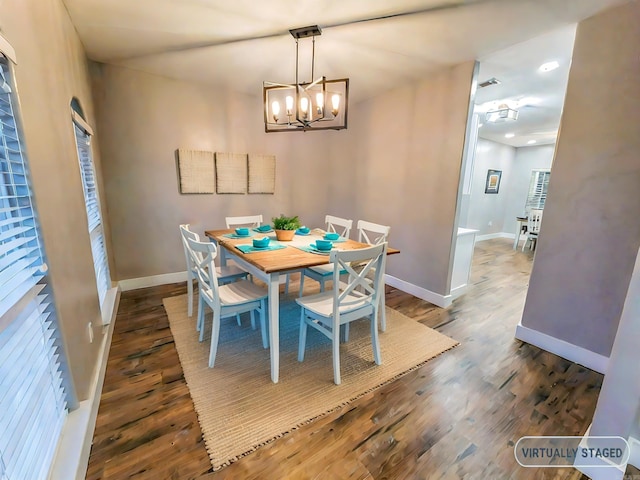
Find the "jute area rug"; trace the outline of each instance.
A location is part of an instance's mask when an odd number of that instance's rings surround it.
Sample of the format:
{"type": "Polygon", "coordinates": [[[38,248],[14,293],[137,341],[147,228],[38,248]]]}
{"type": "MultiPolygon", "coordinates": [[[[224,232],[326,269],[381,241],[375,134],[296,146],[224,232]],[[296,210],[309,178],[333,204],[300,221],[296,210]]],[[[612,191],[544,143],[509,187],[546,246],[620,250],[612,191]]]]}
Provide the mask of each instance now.
{"type": "Polygon", "coordinates": [[[387,330],[379,335],[383,365],[374,364],[368,320],[351,323],[349,341],[340,346],[342,385],[334,385],[330,341],[314,329],[308,328],[306,353],[304,362],[297,362],[300,309],[294,301],[282,299],[280,307],[280,378],[277,384],[271,383],[269,350],[262,348],[260,329],[252,330],[248,314],[242,316],[242,326],[237,325],[235,318],[223,319],[215,367],[208,368],[211,315],[209,310],[206,319],[205,341],[199,343],[195,327],[196,311],[191,319],[187,315],[187,295],[163,299],[187,384],[194,403],[213,468],[218,470],[291,431],[350,402],[416,368],[438,355],[456,346],[457,342],[387,307],[387,330]]]}

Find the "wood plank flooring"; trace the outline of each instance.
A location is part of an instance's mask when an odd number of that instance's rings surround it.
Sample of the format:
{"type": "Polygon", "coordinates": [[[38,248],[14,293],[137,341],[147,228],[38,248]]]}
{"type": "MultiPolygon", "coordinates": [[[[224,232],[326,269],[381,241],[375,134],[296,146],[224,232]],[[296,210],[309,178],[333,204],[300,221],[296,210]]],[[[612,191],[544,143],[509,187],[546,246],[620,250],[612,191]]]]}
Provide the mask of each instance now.
{"type": "Polygon", "coordinates": [[[445,310],[392,288],[387,288],[387,305],[459,341],[461,345],[383,388],[264,447],[219,472],[212,472],[191,398],[185,382],[162,302],[163,297],[185,294],[186,284],[167,285],[122,293],[86,479],[330,479],[580,479],[582,474],[572,469],[526,469],[519,466],[513,457],[513,445],[523,435],[582,435],[591,421],[603,376],[512,338],[523,309],[533,254],[512,250],[510,240],[496,239],[476,244],[470,290],[445,310]]]}

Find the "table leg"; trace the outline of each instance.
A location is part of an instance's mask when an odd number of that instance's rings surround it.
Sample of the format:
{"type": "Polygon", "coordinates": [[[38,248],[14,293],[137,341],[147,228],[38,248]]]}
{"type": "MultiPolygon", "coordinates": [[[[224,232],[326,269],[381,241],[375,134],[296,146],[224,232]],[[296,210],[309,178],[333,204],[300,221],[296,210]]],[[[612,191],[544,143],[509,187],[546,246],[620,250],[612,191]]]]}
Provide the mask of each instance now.
{"type": "Polygon", "coordinates": [[[220,266],[225,267],[223,266],[227,266],[227,260],[226,249],[224,248],[218,248],[220,266]]]}
{"type": "Polygon", "coordinates": [[[280,277],[279,273],[275,272],[270,274],[268,287],[269,309],[269,333],[270,349],[271,371],[271,378],[273,383],[278,383],[279,377],[279,291],[280,277]]]}
{"type": "Polygon", "coordinates": [[[520,236],[520,234],[522,230],[522,225],[521,221],[518,220],[517,223],[517,228],[516,232],[515,237],[513,248],[515,250],[517,250],[520,236]]]}

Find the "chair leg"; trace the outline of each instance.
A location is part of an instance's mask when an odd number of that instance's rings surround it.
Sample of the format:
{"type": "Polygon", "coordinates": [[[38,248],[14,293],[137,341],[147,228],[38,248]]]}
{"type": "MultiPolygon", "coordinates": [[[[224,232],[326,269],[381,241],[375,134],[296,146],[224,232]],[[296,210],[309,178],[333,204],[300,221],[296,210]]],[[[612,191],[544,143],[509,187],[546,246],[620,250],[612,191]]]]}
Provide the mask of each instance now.
{"type": "Polygon", "coordinates": [[[285,285],[284,294],[287,295],[288,295],[289,289],[289,284],[290,276],[288,273],[286,276],[285,285]]]}
{"type": "Polygon", "coordinates": [[[375,310],[371,316],[371,327],[372,345],[375,364],[379,365],[382,363],[381,358],[379,343],[378,331],[377,320],[377,312],[375,310]]]}
{"type": "Polygon", "coordinates": [[[339,340],[340,328],[338,327],[336,332],[336,328],[332,333],[332,351],[333,361],[334,379],[334,383],[337,385],[341,384],[340,366],[339,348],[340,344],[339,340]]]}
{"type": "Polygon", "coordinates": [[[193,279],[189,273],[188,275],[187,283],[188,297],[188,317],[191,317],[193,314],[193,279]]]}
{"type": "Polygon", "coordinates": [[[347,323],[343,325],[343,341],[344,343],[348,342],[349,338],[349,323],[347,323]]]}
{"type": "Polygon", "coordinates": [[[319,282],[320,284],[320,292],[322,292],[322,294],[325,290],[325,282],[324,278],[321,278],[319,282]]]}
{"type": "Polygon", "coordinates": [[[250,314],[251,316],[251,324],[252,330],[256,330],[255,314],[255,310],[251,310],[250,314]]]}
{"type": "Polygon", "coordinates": [[[305,315],[304,308],[302,308],[301,311],[299,334],[299,340],[298,361],[301,362],[304,360],[305,348],[306,344],[307,326],[305,319],[305,315]]]}
{"type": "Polygon", "coordinates": [[[239,313],[236,314],[236,319],[238,326],[241,326],[241,318],[239,313]]]}
{"type": "Polygon", "coordinates": [[[260,319],[262,339],[264,349],[267,349],[269,345],[268,340],[268,335],[265,318],[265,312],[266,310],[265,301],[264,299],[260,301],[260,319]]]}
{"type": "Polygon", "coordinates": [[[301,297],[303,296],[304,286],[305,277],[304,272],[301,272],[300,275],[301,275],[300,280],[299,293],[299,297],[301,297]]]}
{"type": "Polygon", "coordinates": [[[202,342],[204,338],[204,324],[205,310],[204,299],[200,296],[198,304],[198,310],[197,329],[200,333],[199,334],[199,342],[202,342]]]}
{"type": "Polygon", "coordinates": [[[209,362],[209,367],[212,368],[214,367],[217,350],[218,342],[219,340],[220,320],[219,312],[213,311],[213,317],[212,328],[210,349],[209,362]]]}
{"type": "Polygon", "coordinates": [[[380,330],[383,332],[387,331],[386,330],[386,307],[385,292],[384,285],[382,285],[382,291],[380,297],[380,305],[379,309],[380,321],[380,330]]]}

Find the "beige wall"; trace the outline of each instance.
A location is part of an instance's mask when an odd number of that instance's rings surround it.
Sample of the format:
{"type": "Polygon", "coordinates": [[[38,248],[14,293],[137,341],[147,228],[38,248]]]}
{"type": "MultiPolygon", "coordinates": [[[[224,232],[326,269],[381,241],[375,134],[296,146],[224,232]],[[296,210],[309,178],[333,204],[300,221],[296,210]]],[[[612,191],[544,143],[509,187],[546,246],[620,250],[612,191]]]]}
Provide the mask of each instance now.
{"type": "MultiPolygon", "coordinates": [[[[115,278],[121,280],[184,271],[185,265],[178,229],[179,223],[190,223],[194,230],[202,234],[206,229],[223,227],[226,215],[262,214],[266,222],[281,213],[299,215],[304,222],[314,226],[324,219],[314,212],[325,212],[328,204],[326,190],[330,182],[331,171],[327,166],[329,140],[347,132],[279,133],[265,134],[261,112],[260,96],[251,97],[229,92],[220,92],[209,86],[174,80],[114,66],[94,65],[92,72],[95,99],[98,111],[106,194],[112,229],[112,237],[116,268],[115,278]],[[276,155],[276,193],[272,195],[228,195],[210,194],[186,195],[179,192],[175,151],[179,148],[201,149],[214,152],[265,153],[276,155]]],[[[259,93],[261,86],[258,82],[256,88],[259,93]]]]}
{"type": "Polygon", "coordinates": [[[348,173],[349,184],[345,186],[345,193],[353,218],[391,225],[390,245],[401,250],[402,254],[389,258],[386,271],[391,275],[436,293],[445,295],[449,293],[449,261],[451,252],[457,196],[474,64],[472,61],[433,74],[419,83],[388,92],[354,108],[351,132],[355,137],[354,144],[338,159],[348,173]]]}
{"type": "Polygon", "coordinates": [[[581,22],[578,27],[561,126],[541,231],[522,321],[524,326],[605,356],[610,354],[640,241],[640,79],[638,52],[640,42],[640,3],[633,2],[581,22]]]}
{"type": "MultiPolygon", "coordinates": [[[[87,65],[81,44],[60,0],[7,0],[0,3],[0,24],[3,34],[15,49],[18,63],[15,69],[17,88],[20,100],[28,161],[31,171],[33,188],[56,301],[56,306],[74,383],[80,401],[87,397],[90,380],[96,364],[100,338],[100,313],[78,161],[70,112],[70,100],[75,96],[79,99],[90,124],[95,124],[87,65]],[[93,322],[96,341],[89,343],[88,324],[93,322]]],[[[100,160],[96,137],[93,150],[98,169],[100,160]]]]}
{"type": "Polygon", "coordinates": [[[438,73],[430,79],[351,108],[349,130],[300,133],[264,133],[260,98],[217,91],[209,86],[178,81],[113,66],[100,65],[93,69],[105,182],[118,280],[183,271],[185,267],[177,226],[188,221],[199,232],[224,225],[224,216],[262,213],[266,220],[280,213],[298,214],[308,226],[322,225],[325,214],[391,224],[393,244],[404,252],[388,263],[390,273],[444,295],[446,288],[453,221],[473,62],[438,73]],[[179,193],[174,155],[177,147],[219,151],[274,153],[277,158],[276,195],[183,195],[179,193]]]}

